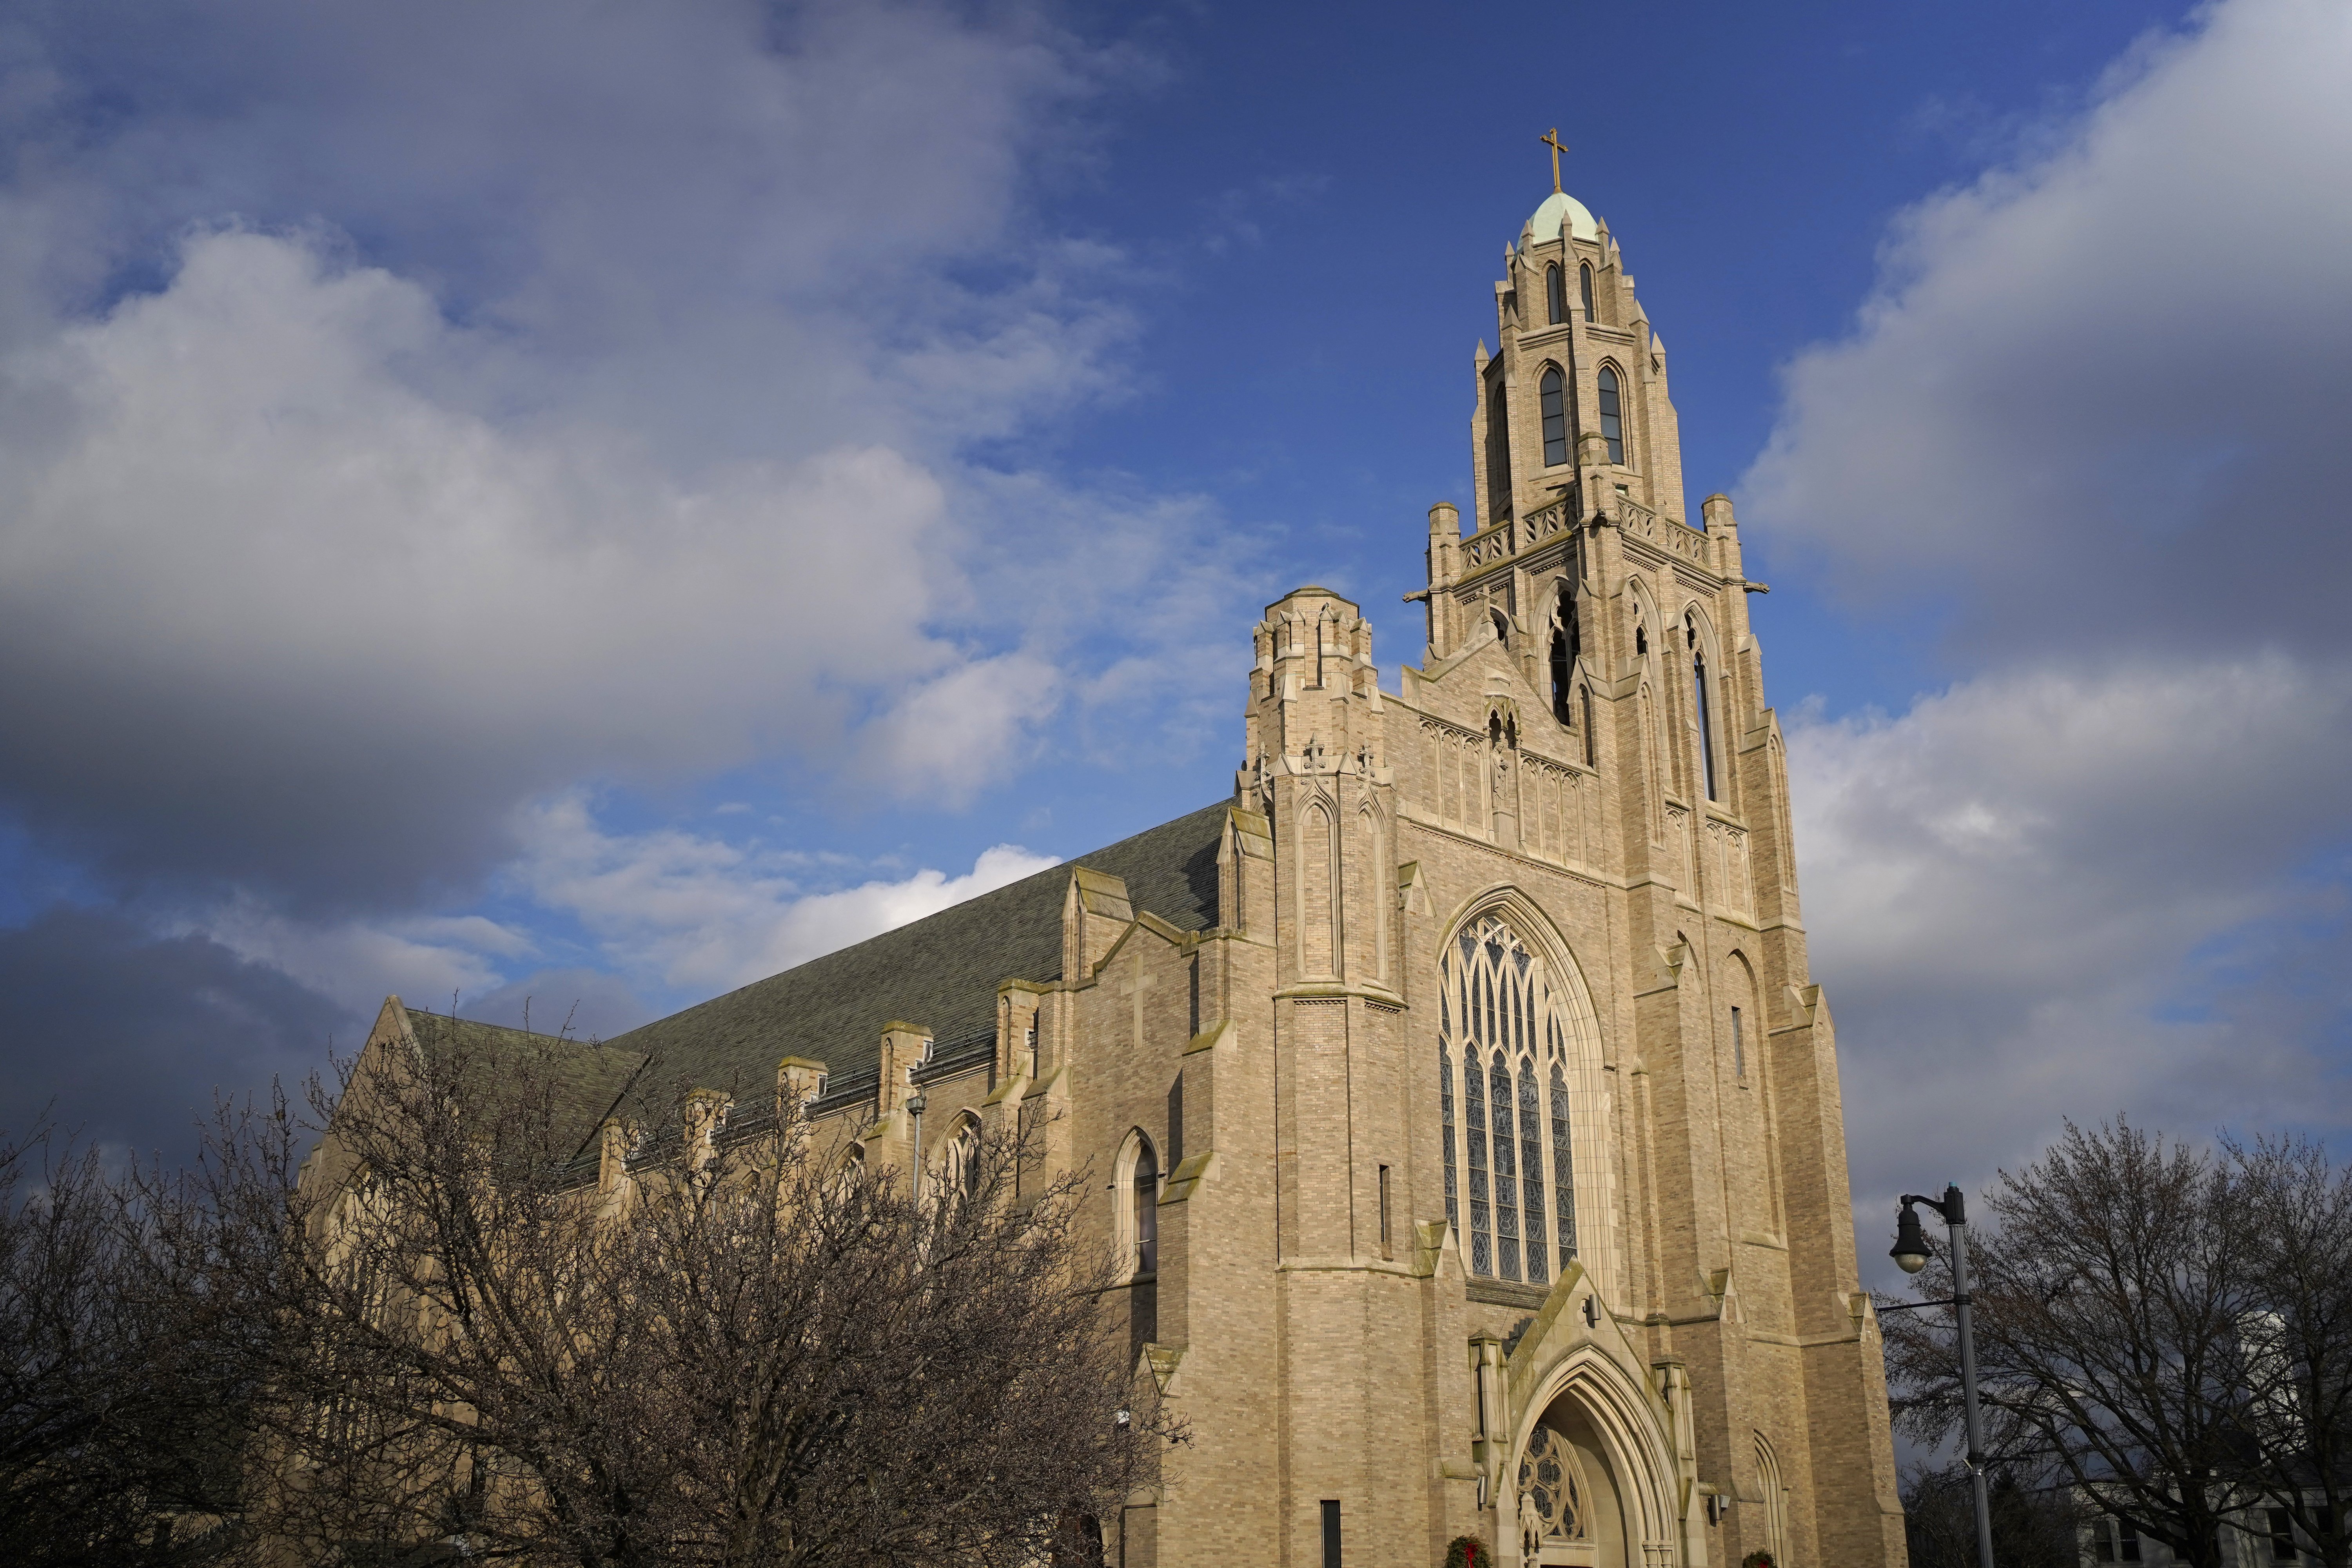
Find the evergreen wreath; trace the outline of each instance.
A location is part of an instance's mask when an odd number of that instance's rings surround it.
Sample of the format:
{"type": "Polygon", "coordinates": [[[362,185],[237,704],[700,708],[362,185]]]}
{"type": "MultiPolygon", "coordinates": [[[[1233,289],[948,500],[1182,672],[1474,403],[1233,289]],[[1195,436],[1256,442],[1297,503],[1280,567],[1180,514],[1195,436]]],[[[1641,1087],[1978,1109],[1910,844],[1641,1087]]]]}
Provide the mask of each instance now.
{"type": "Polygon", "coordinates": [[[1747,1554],[1742,1560],[1741,1568],[1779,1568],[1776,1560],[1768,1550],[1759,1549],[1747,1554]]]}
{"type": "Polygon", "coordinates": [[[1445,1560],[1445,1568],[1492,1568],[1493,1557],[1483,1539],[1475,1535],[1462,1535],[1454,1539],[1448,1545],[1445,1560]]]}

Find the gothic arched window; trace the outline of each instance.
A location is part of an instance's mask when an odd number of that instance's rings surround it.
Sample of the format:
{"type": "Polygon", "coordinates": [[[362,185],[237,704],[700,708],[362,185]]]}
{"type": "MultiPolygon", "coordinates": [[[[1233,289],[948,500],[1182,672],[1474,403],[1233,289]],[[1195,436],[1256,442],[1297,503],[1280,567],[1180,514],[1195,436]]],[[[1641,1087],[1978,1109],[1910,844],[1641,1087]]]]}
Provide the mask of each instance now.
{"type": "Polygon", "coordinates": [[[952,1134],[944,1142],[940,1161],[940,1196],[944,1199],[968,1198],[975,1193],[982,1174],[979,1161],[980,1127],[977,1119],[967,1113],[961,1118],[952,1134]]]}
{"type": "Polygon", "coordinates": [[[1130,1203],[1125,1228],[1131,1247],[1131,1265],[1137,1277],[1157,1273],[1157,1205],[1160,1172],[1152,1142],[1139,1131],[1132,1138],[1133,1154],[1129,1174],[1130,1203]]]}
{"type": "Polygon", "coordinates": [[[1555,717],[1561,725],[1573,728],[1575,721],[1575,709],[1572,694],[1573,670],[1580,650],[1576,614],[1572,600],[1564,593],[1555,605],[1549,657],[1552,703],[1555,717]]]}
{"type": "Polygon", "coordinates": [[[1584,319],[1589,323],[1595,320],[1595,304],[1594,283],[1592,270],[1589,264],[1580,264],[1580,279],[1584,319]]]}
{"type": "Polygon", "coordinates": [[[1545,1285],[1575,1253],[1565,1044],[1566,1034],[1542,963],[1502,919],[1486,915],[1463,929],[1444,953],[1441,994],[1441,1118],[1450,1222],[1463,1225],[1455,1172],[1467,1171],[1467,1261],[1474,1275],[1545,1285]]]}
{"type": "Polygon", "coordinates": [[[1606,444],[1609,463],[1622,466],[1624,459],[1620,380],[1614,368],[1604,366],[1598,374],[1598,400],[1601,433],[1606,444]]]}
{"type": "Polygon", "coordinates": [[[1547,267],[1547,296],[1549,324],[1559,324],[1567,321],[1568,314],[1563,273],[1558,264],[1547,267]]]}
{"type": "Polygon", "coordinates": [[[1699,733],[1698,752],[1706,796],[1710,800],[1717,799],[1709,696],[1706,669],[1695,619],[1686,617],[1685,628],[1691,660],[1695,715],[1699,733]]]}
{"type": "Polygon", "coordinates": [[[1569,461],[1569,447],[1566,435],[1564,380],[1558,366],[1548,366],[1539,381],[1542,438],[1544,462],[1548,467],[1562,465],[1569,461]]]}

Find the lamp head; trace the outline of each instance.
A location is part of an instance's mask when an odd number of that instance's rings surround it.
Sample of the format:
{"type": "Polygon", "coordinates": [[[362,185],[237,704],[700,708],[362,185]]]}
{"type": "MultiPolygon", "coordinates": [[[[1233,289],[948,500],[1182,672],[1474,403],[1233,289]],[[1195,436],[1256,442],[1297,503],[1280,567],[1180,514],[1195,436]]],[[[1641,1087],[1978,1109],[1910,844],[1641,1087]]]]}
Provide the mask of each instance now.
{"type": "Polygon", "coordinates": [[[1914,1206],[1907,1201],[1902,1205],[1899,1215],[1897,1239],[1889,1253],[1899,1268],[1908,1274],[1916,1274],[1924,1268],[1929,1258],[1929,1248],[1914,1206]]]}

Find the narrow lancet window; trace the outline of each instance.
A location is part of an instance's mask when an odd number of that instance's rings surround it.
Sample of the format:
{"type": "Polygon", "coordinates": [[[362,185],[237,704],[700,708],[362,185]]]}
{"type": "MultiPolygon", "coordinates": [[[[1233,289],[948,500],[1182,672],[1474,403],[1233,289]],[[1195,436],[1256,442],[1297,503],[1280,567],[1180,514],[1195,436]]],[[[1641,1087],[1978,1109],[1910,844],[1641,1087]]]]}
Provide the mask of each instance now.
{"type": "Polygon", "coordinates": [[[1555,605],[1549,654],[1549,669],[1553,711],[1559,722],[1572,729],[1575,725],[1575,708],[1571,689],[1575,665],[1580,652],[1580,631],[1573,600],[1564,592],[1555,605]]]}
{"type": "Polygon", "coordinates": [[[1691,650],[1695,711],[1699,732],[1699,754],[1702,769],[1702,780],[1706,798],[1711,801],[1718,798],[1713,749],[1713,737],[1706,671],[1694,623],[1686,623],[1686,632],[1691,650]]]}
{"type": "Polygon", "coordinates": [[[1598,400],[1601,431],[1606,445],[1608,460],[1612,465],[1622,466],[1624,459],[1620,380],[1613,367],[1602,367],[1598,377],[1598,400]]]}
{"type": "Polygon", "coordinates": [[[1568,312],[1563,273],[1558,264],[1547,267],[1547,296],[1549,324],[1560,324],[1568,320],[1568,312]]]}
{"type": "Polygon", "coordinates": [[[1580,278],[1584,320],[1589,323],[1595,320],[1595,301],[1593,274],[1590,264],[1580,264],[1580,278]]]}
{"type": "Polygon", "coordinates": [[[1544,463],[1549,467],[1563,465],[1569,461],[1569,447],[1566,435],[1564,378],[1557,366],[1546,368],[1539,384],[1544,463]]]}
{"type": "Polygon", "coordinates": [[[1558,1256],[1560,1269],[1564,1272],[1576,1256],[1577,1241],[1574,1214],[1569,1094],[1561,1064],[1556,1057],[1549,1072],[1552,1172],[1558,1256]]]}
{"type": "Polygon", "coordinates": [[[1556,626],[1552,636],[1549,660],[1554,713],[1557,721],[1564,726],[1573,726],[1573,714],[1570,697],[1570,661],[1567,628],[1556,626]]]}
{"type": "Polygon", "coordinates": [[[1534,1061],[1522,1057],[1516,1074],[1519,1142],[1523,1154],[1522,1190],[1528,1282],[1540,1285],[1548,1279],[1540,1102],[1534,1061]]]}
{"type": "Polygon", "coordinates": [[[1138,1275],[1157,1273],[1157,1226],[1158,1168],[1155,1151],[1148,1141],[1142,1143],[1136,1160],[1132,1180],[1133,1208],[1132,1221],[1135,1242],[1135,1268],[1138,1275]]]}
{"type": "Polygon", "coordinates": [[[1518,1169],[1513,1089],[1503,1053],[1497,1050],[1489,1078],[1492,1104],[1494,1192],[1498,1272],[1502,1279],[1516,1280],[1521,1278],[1520,1258],[1518,1169]]]}
{"type": "Polygon", "coordinates": [[[1489,521],[1502,518],[1510,509],[1512,491],[1512,481],[1508,425],[1507,396],[1498,374],[1487,381],[1486,472],[1489,521]]]}
{"type": "Polygon", "coordinates": [[[1465,1054],[1465,1112],[1470,1189],[1471,1237],[1471,1269],[1474,1274],[1490,1276],[1494,1273],[1491,1215],[1488,1203],[1487,1138],[1486,1121],[1485,1073],[1477,1052],[1465,1054]]]}

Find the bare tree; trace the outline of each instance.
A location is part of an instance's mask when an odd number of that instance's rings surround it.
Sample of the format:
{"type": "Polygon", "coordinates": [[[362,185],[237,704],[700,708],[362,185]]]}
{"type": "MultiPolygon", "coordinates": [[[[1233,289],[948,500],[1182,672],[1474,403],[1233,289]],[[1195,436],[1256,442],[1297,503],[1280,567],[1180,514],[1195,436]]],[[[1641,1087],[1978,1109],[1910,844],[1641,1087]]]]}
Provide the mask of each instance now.
{"type": "Polygon", "coordinates": [[[236,1546],[246,1362],[235,1343],[209,1338],[187,1309],[198,1297],[172,1276],[136,1195],[150,1184],[111,1174],[97,1152],[42,1124],[23,1141],[0,1143],[0,1560],[25,1564],[179,1563],[210,1561],[236,1546]]]}
{"type": "MultiPolygon", "coordinates": [[[[2068,1122],[2063,1138],[2025,1171],[2001,1173],[1985,1206],[1995,1223],[1991,1233],[1970,1242],[1979,1373],[1991,1460],[2059,1481],[2100,1511],[2121,1517],[2197,1568],[2221,1568],[2223,1532],[2262,1493],[2245,1476],[2248,1405],[2242,1373],[2241,1333],[2256,1306],[2248,1268],[2256,1251],[2240,1218],[2230,1173],[2209,1158],[2119,1121],[2088,1132],[2068,1122]]],[[[1949,1309],[1887,1315],[1885,1335],[1898,1423],[1916,1438],[1939,1442],[1958,1426],[1960,1387],[1949,1309]]],[[[1924,1294],[1949,1298],[1949,1268],[1938,1258],[1920,1279],[1924,1294]]]]}
{"type": "Polygon", "coordinates": [[[253,1504],[259,1525],[298,1558],[412,1560],[437,1550],[476,1558],[602,1565],[1007,1564],[1085,1556],[1084,1529],[1150,1477],[1171,1432],[1098,1312],[1110,1262],[1077,1231],[1078,1179],[1013,1203],[1018,1151],[1005,1134],[983,1133],[963,1150],[959,1172],[918,1198],[906,1184],[835,1166],[793,1104],[730,1136],[717,1097],[673,1096],[667,1134],[616,1172],[583,1152],[583,1054],[593,1047],[452,1024],[420,1055],[373,1055],[334,1085],[314,1085],[309,1110],[332,1132],[304,1170],[302,1121],[287,1108],[223,1127],[210,1159],[207,1194],[185,1218],[269,1319],[253,1504]]]}
{"type": "Polygon", "coordinates": [[[2352,1171],[2334,1168],[2324,1148],[2304,1139],[2222,1142],[2236,1194],[2235,1222],[2244,1232],[2243,1279],[2250,1300],[2250,1314],[2242,1326],[2238,1374],[2245,1394],[2249,1438],[2237,1451],[2236,1483],[2261,1494],[2266,1518],[2273,1509],[2329,1568],[2344,1568],[2352,1553],[2346,1508],[2352,1503],[2352,1171]]]}
{"type": "MultiPolygon", "coordinates": [[[[2007,1467],[1990,1481],[1989,1500],[1996,1563],[2003,1568],[2078,1568],[2082,1557],[2081,1531],[2088,1512],[2066,1489],[2039,1486],[2007,1467]]],[[[1971,1482],[1964,1467],[1920,1468],[1914,1468],[1903,1490],[1909,1568],[1976,1568],[1979,1560],[1971,1482]]]]}

